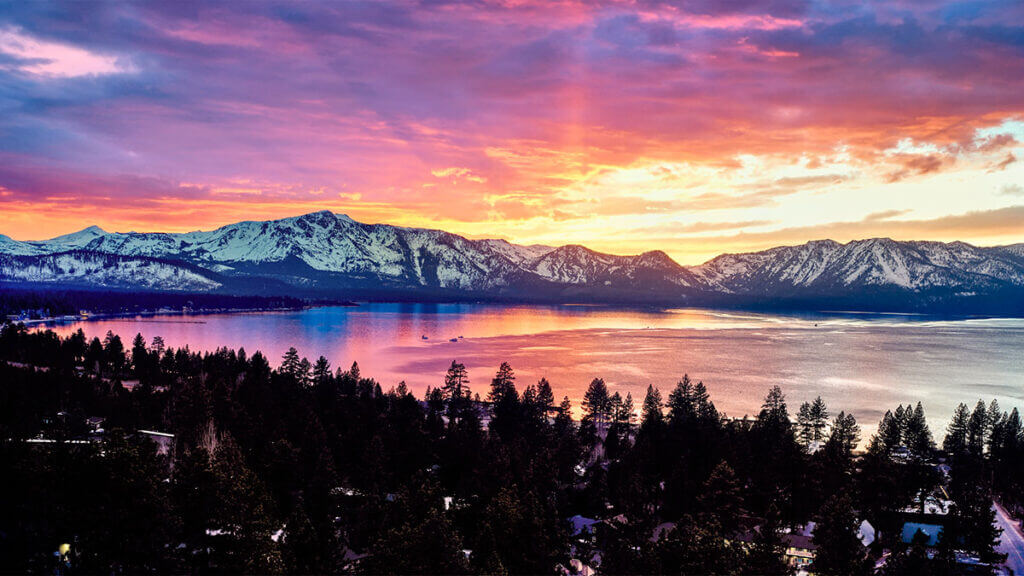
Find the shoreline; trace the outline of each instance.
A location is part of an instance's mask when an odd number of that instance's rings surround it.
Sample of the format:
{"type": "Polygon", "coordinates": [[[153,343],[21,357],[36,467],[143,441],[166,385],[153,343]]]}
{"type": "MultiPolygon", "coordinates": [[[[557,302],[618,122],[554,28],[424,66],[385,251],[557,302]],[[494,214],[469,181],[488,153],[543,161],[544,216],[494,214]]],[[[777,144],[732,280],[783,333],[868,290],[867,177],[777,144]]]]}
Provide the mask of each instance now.
{"type": "MultiPolygon", "coordinates": [[[[124,312],[88,312],[86,316],[75,314],[33,319],[7,320],[13,324],[22,323],[27,327],[62,325],[95,320],[128,319],[135,317],[142,319],[162,316],[183,317],[228,314],[291,312],[331,307],[359,308],[365,305],[384,304],[467,305],[507,307],[520,307],[598,309],[655,310],[664,313],[692,310],[725,315],[746,314],[764,315],[806,320],[811,320],[817,317],[824,321],[840,318],[863,319],[873,317],[889,319],[904,317],[909,323],[940,321],[1014,320],[1023,318],[1015,315],[961,314],[957,315],[910,312],[887,312],[844,310],[775,310],[755,308],[705,307],[700,306],[676,307],[607,304],[549,303],[545,304],[525,302],[514,303],[508,302],[502,303],[481,301],[467,302],[418,302],[379,300],[364,301],[324,302],[296,306],[208,308],[183,310],[166,308],[124,312]]],[[[205,323],[205,321],[189,322],[185,320],[149,320],[154,323],[205,323]]]]}
{"type": "MultiPolygon", "coordinates": [[[[37,326],[58,325],[97,320],[140,318],[153,318],[159,316],[173,316],[177,317],[204,316],[223,314],[261,313],[298,311],[329,306],[358,307],[358,303],[351,303],[314,304],[299,306],[247,308],[209,308],[190,310],[163,309],[123,312],[90,313],[84,316],[80,315],[67,315],[35,319],[20,320],[14,323],[21,323],[27,326],[37,326]]],[[[170,320],[166,321],[149,320],[154,323],[206,323],[202,321],[191,322],[170,320]]]]}

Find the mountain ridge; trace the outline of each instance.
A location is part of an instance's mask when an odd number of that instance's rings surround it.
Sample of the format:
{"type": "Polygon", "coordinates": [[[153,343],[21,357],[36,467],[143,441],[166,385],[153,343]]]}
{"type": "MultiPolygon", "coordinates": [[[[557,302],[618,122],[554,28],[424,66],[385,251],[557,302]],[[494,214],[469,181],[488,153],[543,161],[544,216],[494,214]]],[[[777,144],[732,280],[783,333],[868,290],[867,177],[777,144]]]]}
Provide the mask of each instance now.
{"type": "Polygon", "coordinates": [[[606,254],[574,243],[562,246],[520,245],[499,239],[474,240],[441,230],[362,223],[327,210],[278,220],[238,222],[207,231],[176,233],[107,232],[95,226],[44,241],[18,241],[0,234],[0,281],[16,283],[30,277],[32,281],[144,289],[242,291],[249,282],[262,290],[285,289],[313,295],[381,297],[400,293],[414,299],[419,294],[433,298],[683,305],[721,305],[810,300],[810,304],[878,301],[878,305],[901,309],[960,306],[965,299],[1011,294],[1010,308],[1024,308],[1016,294],[1024,291],[1024,244],[980,248],[964,242],[898,241],[887,238],[872,238],[841,243],[828,239],[754,252],[722,254],[696,266],[682,266],[660,249],[633,255],[606,254]],[[149,279],[107,270],[86,254],[115,256],[105,265],[150,271],[149,279]]]}

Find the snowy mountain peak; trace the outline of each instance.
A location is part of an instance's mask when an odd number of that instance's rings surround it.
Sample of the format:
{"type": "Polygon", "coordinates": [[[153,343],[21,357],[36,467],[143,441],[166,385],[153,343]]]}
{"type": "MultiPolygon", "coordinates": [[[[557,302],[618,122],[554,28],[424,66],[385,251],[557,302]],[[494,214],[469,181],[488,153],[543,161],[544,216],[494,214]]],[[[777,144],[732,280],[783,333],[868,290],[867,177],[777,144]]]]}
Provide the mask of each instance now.
{"type": "Polygon", "coordinates": [[[666,253],[660,249],[641,253],[637,258],[639,264],[650,267],[677,268],[681,268],[681,266],[666,253]]]}
{"type": "Polygon", "coordinates": [[[727,303],[737,299],[835,298],[866,294],[944,294],[941,298],[1024,289],[1024,244],[983,249],[961,242],[903,242],[881,237],[841,243],[828,239],[772,248],[761,252],[721,255],[699,266],[682,267],[661,249],[630,256],[601,253],[577,244],[560,246],[520,245],[499,239],[471,240],[445,231],[362,223],[326,210],[277,220],[239,222],[212,230],[183,233],[108,233],[95,226],[46,241],[25,243],[0,235],[0,255],[8,256],[0,281],[63,282],[158,289],[161,282],[191,289],[255,289],[337,295],[360,289],[372,294],[395,290],[442,295],[462,294],[515,298],[684,303],[700,302],[727,303]]]}
{"type": "Polygon", "coordinates": [[[96,238],[106,235],[106,231],[97,226],[93,225],[76,232],[55,237],[45,241],[45,244],[52,245],[60,245],[70,249],[74,249],[83,247],[96,238]]]}
{"type": "Polygon", "coordinates": [[[328,210],[322,210],[298,216],[294,218],[297,221],[302,221],[318,223],[322,225],[330,225],[339,220],[334,213],[328,210]]]}
{"type": "Polygon", "coordinates": [[[5,235],[0,234],[0,254],[21,255],[28,255],[38,253],[38,249],[29,244],[15,240],[5,235]]]}
{"type": "Polygon", "coordinates": [[[871,287],[885,287],[916,291],[939,288],[951,289],[971,286],[1024,285],[1024,266],[1012,260],[1009,253],[997,248],[979,248],[963,242],[902,242],[887,238],[870,238],[841,244],[832,240],[812,241],[802,245],[777,247],[763,252],[743,254],[724,254],[690,270],[713,289],[733,293],[752,293],[765,290],[796,289],[832,290],[871,287]]]}

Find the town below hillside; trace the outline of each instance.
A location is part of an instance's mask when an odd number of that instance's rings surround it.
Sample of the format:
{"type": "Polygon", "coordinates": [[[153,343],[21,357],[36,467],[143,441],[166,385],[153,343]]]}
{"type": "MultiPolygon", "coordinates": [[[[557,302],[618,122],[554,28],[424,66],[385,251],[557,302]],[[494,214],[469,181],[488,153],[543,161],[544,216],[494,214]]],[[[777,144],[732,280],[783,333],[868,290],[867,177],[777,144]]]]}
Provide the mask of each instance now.
{"type": "Polygon", "coordinates": [[[857,417],[819,399],[790,407],[780,386],[770,387],[756,416],[736,418],[720,413],[704,384],[684,377],[635,399],[594,378],[576,411],[569,398],[556,399],[549,381],[522,382],[505,362],[488,382],[470,382],[464,365],[453,360],[443,380],[416,398],[403,383],[385,390],[356,365],[334,368],[324,356],[310,362],[293,348],[280,359],[226,348],[203,354],[126,334],[88,340],[81,331],[66,337],[8,322],[0,332],[0,465],[6,488],[0,502],[0,553],[6,570],[15,572],[481,574],[784,574],[903,575],[1020,573],[1024,545],[1019,520],[1024,510],[1024,431],[1018,409],[1004,410],[995,401],[960,404],[944,432],[930,429],[923,402],[893,407],[882,416],[876,435],[862,439],[857,417]]]}

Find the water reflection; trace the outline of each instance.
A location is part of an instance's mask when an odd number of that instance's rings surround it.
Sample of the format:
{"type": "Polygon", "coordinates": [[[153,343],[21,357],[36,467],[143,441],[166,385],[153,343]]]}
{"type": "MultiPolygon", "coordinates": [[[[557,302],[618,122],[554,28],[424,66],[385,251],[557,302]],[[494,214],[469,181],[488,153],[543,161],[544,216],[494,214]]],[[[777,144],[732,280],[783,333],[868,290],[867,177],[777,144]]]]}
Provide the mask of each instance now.
{"type": "Polygon", "coordinates": [[[168,345],[208,351],[223,346],[263,351],[275,364],[290,345],[312,359],[324,354],[337,367],[359,362],[363,374],[376,378],[386,389],[404,379],[416,393],[438,384],[453,358],[467,365],[474,390],[484,394],[499,362],[511,361],[521,386],[547,376],[559,398],[566,394],[577,405],[591,378],[604,377],[611,390],[632,393],[638,405],[649,383],[667,391],[684,372],[706,383],[718,408],[734,416],[756,413],[766,390],[775,383],[784,387],[793,413],[800,402],[820,394],[833,409],[854,412],[869,434],[882,413],[900,403],[923,401],[936,437],[941,438],[945,423],[957,403],[997,398],[1004,409],[1024,404],[1024,321],[1015,319],[948,320],[900,315],[808,315],[792,316],[699,310],[644,310],[578,306],[546,307],[457,304],[370,304],[354,308],[330,307],[291,312],[114,319],[67,324],[54,327],[61,335],[82,328],[90,338],[113,330],[128,342],[137,332],[149,339],[160,334],[168,345]]]}

